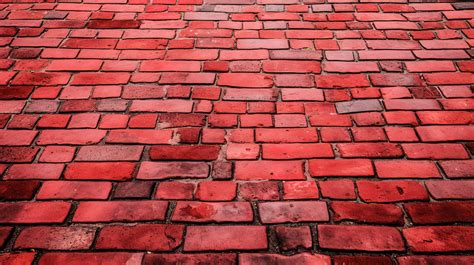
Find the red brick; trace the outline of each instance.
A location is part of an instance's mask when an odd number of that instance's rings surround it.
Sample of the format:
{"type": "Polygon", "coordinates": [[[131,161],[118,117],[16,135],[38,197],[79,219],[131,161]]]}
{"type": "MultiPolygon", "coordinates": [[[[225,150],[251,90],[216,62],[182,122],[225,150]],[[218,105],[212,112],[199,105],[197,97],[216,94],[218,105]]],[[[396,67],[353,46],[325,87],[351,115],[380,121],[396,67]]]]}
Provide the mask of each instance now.
{"type": "Polygon", "coordinates": [[[239,261],[241,265],[264,264],[279,264],[286,265],[292,264],[309,265],[314,264],[323,265],[327,265],[331,264],[331,260],[329,256],[319,254],[301,253],[290,256],[281,255],[277,254],[267,254],[247,253],[239,254],[239,261]]]}
{"type": "Polygon", "coordinates": [[[311,128],[293,128],[289,129],[256,129],[256,142],[282,143],[317,142],[318,138],[316,130],[311,128]]]}
{"type": "Polygon", "coordinates": [[[30,181],[4,181],[0,182],[0,200],[8,201],[13,200],[28,200],[32,199],[39,186],[40,182],[36,180],[32,180],[30,181]]]}
{"type": "Polygon", "coordinates": [[[80,148],[76,156],[75,160],[78,161],[139,161],[143,150],[143,146],[132,146],[128,145],[124,146],[116,145],[113,146],[85,146],[80,148]]]}
{"type": "Polygon", "coordinates": [[[64,146],[46,146],[41,155],[39,159],[39,162],[68,162],[72,161],[75,153],[75,149],[74,147],[64,146]]]}
{"type": "Polygon", "coordinates": [[[133,173],[135,169],[135,163],[125,162],[80,162],[76,163],[72,163],[68,165],[64,174],[64,179],[87,180],[109,180],[122,181],[127,180],[132,178],[133,173]]]}
{"type": "Polygon", "coordinates": [[[397,261],[399,265],[422,264],[448,264],[467,265],[471,264],[474,260],[474,256],[454,256],[456,255],[448,256],[422,256],[416,255],[418,256],[401,256],[397,257],[397,261]]]}
{"type": "Polygon", "coordinates": [[[359,223],[389,224],[396,225],[400,225],[404,223],[403,217],[403,213],[401,209],[394,205],[376,204],[365,204],[350,202],[332,202],[331,207],[334,213],[333,217],[334,221],[347,221],[359,223]]]}
{"type": "Polygon", "coordinates": [[[331,177],[342,176],[350,176],[354,177],[359,176],[374,176],[374,171],[371,162],[367,159],[336,160],[319,160],[309,160],[309,171],[312,177],[322,177],[327,176],[331,177]]]}
{"type": "Polygon", "coordinates": [[[79,48],[88,49],[92,48],[99,49],[109,49],[114,48],[117,42],[117,40],[109,39],[87,39],[71,38],[67,40],[61,45],[61,47],[66,48],[79,48]]]}
{"type": "Polygon", "coordinates": [[[358,51],[360,61],[361,60],[413,60],[416,58],[415,57],[411,51],[407,51],[403,50],[396,51],[390,50],[391,51],[385,50],[368,50],[364,51],[358,51]]]}
{"type": "Polygon", "coordinates": [[[14,248],[35,248],[53,250],[80,250],[89,249],[93,242],[95,235],[96,229],[92,227],[50,227],[41,226],[37,227],[28,227],[22,230],[15,242],[14,248]]]}
{"type": "Polygon", "coordinates": [[[30,86],[0,86],[0,99],[27,99],[32,92],[34,87],[30,86]]]}
{"type": "Polygon", "coordinates": [[[239,73],[226,73],[224,74],[220,74],[218,80],[217,85],[223,86],[238,87],[260,88],[269,87],[273,87],[273,82],[271,75],[257,74],[251,74],[247,73],[243,74],[239,73]]]}
{"type": "Polygon", "coordinates": [[[41,145],[57,145],[63,144],[80,145],[84,145],[97,144],[105,137],[106,131],[96,130],[89,130],[85,129],[83,130],[77,129],[79,130],[43,130],[40,134],[36,144],[41,145]]]}
{"type": "Polygon", "coordinates": [[[215,74],[213,73],[164,73],[161,77],[159,83],[162,84],[213,84],[215,79],[215,74]]]}
{"type": "Polygon", "coordinates": [[[15,38],[11,44],[12,47],[58,47],[62,40],[58,39],[36,38],[35,38],[15,38]]]}
{"type": "Polygon", "coordinates": [[[314,199],[319,198],[319,194],[318,189],[316,185],[316,182],[312,181],[287,181],[283,183],[283,196],[285,200],[292,199],[314,199]]]}
{"type": "Polygon", "coordinates": [[[24,107],[26,103],[25,101],[19,100],[13,100],[15,101],[9,100],[0,100],[0,113],[20,113],[21,111],[24,107]]]}
{"type": "Polygon", "coordinates": [[[21,72],[16,75],[11,84],[16,85],[41,85],[45,86],[54,85],[64,85],[69,82],[70,74],[64,73],[52,73],[30,72],[21,72]]]}
{"type": "Polygon", "coordinates": [[[214,145],[178,146],[171,146],[163,145],[161,146],[155,146],[151,147],[149,151],[150,159],[155,160],[216,160],[221,147],[214,145]]]}
{"type": "Polygon", "coordinates": [[[390,143],[349,143],[347,144],[338,144],[337,147],[342,157],[360,157],[383,158],[392,158],[399,157],[403,156],[403,152],[399,145],[394,144],[390,143]]]}
{"type": "Polygon", "coordinates": [[[161,182],[156,190],[155,198],[160,199],[192,199],[195,187],[194,183],[176,182],[161,182]]]}
{"type": "Polygon", "coordinates": [[[407,157],[411,159],[465,159],[470,158],[463,146],[459,144],[427,144],[417,143],[415,144],[402,144],[403,149],[407,157]]]}
{"type": "Polygon", "coordinates": [[[67,252],[50,253],[42,254],[38,264],[42,265],[51,264],[66,264],[77,265],[81,264],[86,260],[92,260],[99,263],[104,263],[108,262],[120,264],[128,262],[132,264],[136,263],[140,263],[143,257],[143,253],[136,253],[114,252],[103,252],[89,253],[67,252]]]}
{"type": "Polygon", "coordinates": [[[88,24],[87,28],[94,29],[117,29],[134,28],[138,28],[140,25],[140,21],[136,20],[90,20],[88,24]]]}
{"type": "Polygon", "coordinates": [[[207,178],[209,174],[209,167],[206,163],[202,162],[142,162],[140,169],[137,175],[137,179],[156,179],[179,178],[207,178]]]}
{"type": "Polygon", "coordinates": [[[225,182],[208,181],[204,182],[201,182],[198,184],[195,196],[196,196],[196,199],[204,201],[230,201],[234,199],[236,195],[237,189],[237,184],[234,182],[225,182]]]}
{"type": "Polygon", "coordinates": [[[312,248],[312,242],[311,231],[309,226],[287,227],[283,226],[279,226],[275,228],[276,235],[281,249],[284,250],[295,250],[300,247],[306,249],[312,248]]]}
{"type": "Polygon", "coordinates": [[[320,247],[324,249],[347,250],[372,251],[401,251],[405,250],[403,241],[399,231],[395,228],[376,226],[360,226],[338,225],[318,225],[318,236],[320,247]]]}
{"type": "Polygon", "coordinates": [[[0,262],[4,264],[22,264],[32,264],[36,254],[35,252],[21,252],[19,253],[8,253],[0,254],[0,262]]]}
{"type": "Polygon", "coordinates": [[[13,131],[4,130],[0,131],[0,145],[5,146],[28,146],[32,143],[38,132],[37,131],[17,130],[13,131]]]}
{"type": "Polygon", "coordinates": [[[46,70],[49,71],[97,71],[101,68],[102,62],[101,60],[54,60],[47,66],[46,70]]]}
{"type": "Polygon", "coordinates": [[[454,71],[456,70],[453,63],[448,61],[418,61],[414,62],[405,62],[406,67],[408,72],[437,72],[450,71],[454,71]]]}
{"type": "Polygon", "coordinates": [[[379,178],[442,178],[434,162],[428,161],[417,161],[395,160],[385,161],[374,161],[377,172],[379,178]]]}
{"type": "Polygon", "coordinates": [[[308,222],[329,221],[329,216],[327,207],[325,202],[313,201],[315,202],[305,201],[307,202],[300,201],[302,202],[273,202],[259,203],[258,205],[259,213],[262,223],[266,224],[283,223],[308,222]]]}
{"type": "Polygon", "coordinates": [[[236,260],[236,254],[227,253],[223,253],[215,254],[208,253],[204,254],[146,254],[143,260],[143,265],[162,264],[214,264],[231,265],[235,264],[236,260]]]}
{"type": "Polygon", "coordinates": [[[130,111],[135,112],[166,112],[168,113],[172,112],[183,113],[188,113],[192,111],[193,103],[188,101],[169,99],[171,100],[134,100],[130,107],[130,111]]]}
{"type": "Polygon", "coordinates": [[[36,147],[0,147],[0,162],[12,163],[25,162],[32,162],[34,159],[40,148],[36,147]]]}
{"type": "Polygon", "coordinates": [[[157,122],[158,116],[157,114],[138,114],[134,116],[131,116],[129,120],[128,125],[130,128],[155,128],[157,122]]]}
{"type": "Polygon", "coordinates": [[[260,153],[260,149],[259,145],[253,144],[229,144],[227,145],[226,156],[227,160],[231,160],[252,159],[256,159],[259,157],[260,153]]]}
{"type": "Polygon", "coordinates": [[[393,263],[390,257],[386,256],[352,256],[346,255],[348,256],[344,256],[340,255],[342,256],[334,256],[334,265],[343,265],[347,264],[358,265],[370,264],[387,265],[393,265],[393,263]]]}
{"type": "Polygon", "coordinates": [[[334,157],[332,147],[328,144],[262,144],[263,152],[262,159],[292,159],[313,158],[317,158],[334,157]]]}
{"type": "Polygon", "coordinates": [[[424,74],[427,83],[431,85],[457,85],[468,84],[466,85],[472,84],[472,81],[474,77],[474,74],[470,73],[434,73],[430,74],[424,74]]]}
{"type": "Polygon", "coordinates": [[[418,134],[423,142],[438,142],[459,141],[474,141],[474,127],[468,126],[424,126],[422,127],[417,127],[416,130],[418,134]]]}
{"type": "Polygon", "coordinates": [[[419,141],[414,129],[413,128],[399,127],[385,127],[385,131],[389,140],[393,142],[415,142],[419,141]]]}
{"type": "Polygon", "coordinates": [[[404,206],[412,220],[416,224],[431,224],[454,223],[468,223],[474,221],[474,204],[471,202],[431,202],[429,203],[406,203],[404,206]]]}
{"type": "Polygon", "coordinates": [[[317,114],[309,116],[310,124],[313,126],[352,126],[352,122],[350,116],[348,115],[340,115],[333,113],[315,113],[317,114]]]}
{"type": "Polygon", "coordinates": [[[0,216],[0,223],[13,223],[24,224],[47,223],[62,223],[66,218],[68,214],[71,204],[67,202],[18,202],[13,204],[7,203],[0,203],[0,210],[4,213],[3,216],[0,216]]]}
{"type": "Polygon", "coordinates": [[[276,161],[236,161],[235,164],[235,174],[236,179],[241,180],[301,180],[306,179],[304,175],[303,168],[303,163],[299,161],[286,161],[282,162],[276,161]]]}
{"type": "Polygon", "coordinates": [[[250,203],[244,202],[214,202],[210,203],[202,202],[186,202],[178,202],[171,218],[173,221],[184,222],[197,222],[202,223],[219,222],[251,222],[253,219],[253,212],[250,203]]]}
{"type": "Polygon", "coordinates": [[[275,127],[287,128],[296,127],[307,127],[307,123],[305,115],[297,114],[279,114],[274,116],[275,123],[275,127]]]}
{"type": "Polygon", "coordinates": [[[227,60],[231,61],[238,60],[257,60],[268,59],[269,57],[269,51],[267,50],[261,49],[263,50],[251,50],[247,51],[239,50],[222,50],[220,53],[220,59],[223,60],[227,60]]]}
{"type": "Polygon", "coordinates": [[[112,201],[108,202],[80,202],[74,214],[73,222],[85,222],[89,223],[102,222],[123,222],[146,221],[160,221],[164,220],[168,206],[168,202],[158,201],[112,201]]]}
{"type": "Polygon", "coordinates": [[[454,161],[443,161],[439,162],[440,165],[448,178],[466,178],[471,177],[473,176],[474,168],[474,161],[472,160],[458,161],[452,160],[454,161]]]}
{"type": "Polygon", "coordinates": [[[153,72],[159,72],[163,71],[164,72],[168,71],[189,72],[199,72],[201,67],[199,62],[185,61],[145,61],[141,64],[140,69],[140,71],[153,72]]]}
{"type": "Polygon", "coordinates": [[[412,74],[371,74],[370,77],[370,81],[371,79],[373,85],[378,86],[420,86],[422,85],[422,81],[417,74],[412,74]]]}
{"type": "Polygon", "coordinates": [[[99,85],[120,84],[127,84],[130,78],[130,73],[79,73],[74,76],[74,80],[70,83],[73,85],[99,85]]]}
{"type": "Polygon", "coordinates": [[[141,85],[143,86],[124,86],[123,92],[122,94],[122,98],[127,99],[142,99],[163,98],[165,95],[165,89],[161,87],[157,86],[145,85],[141,85]]]}
{"type": "Polygon", "coordinates": [[[60,164],[16,164],[11,166],[4,178],[6,180],[12,180],[33,179],[59,179],[64,168],[64,165],[60,164]]]}
{"type": "Polygon", "coordinates": [[[394,202],[416,200],[428,200],[428,194],[424,186],[420,182],[414,181],[369,181],[361,180],[357,182],[357,186],[359,191],[359,195],[363,201],[368,202],[394,202]]]}
{"type": "Polygon", "coordinates": [[[328,72],[343,73],[355,73],[374,72],[378,72],[380,71],[378,65],[374,62],[333,62],[329,61],[331,62],[324,62],[323,67],[324,71],[328,72]]]}
{"type": "Polygon", "coordinates": [[[283,89],[281,90],[282,96],[282,100],[285,101],[297,101],[301,100],[310,101],[324,101],[324,98],[323,91],[318,89],[299,89],[296,88],[292,89],[283,89]]]}
{"type": "MultiPolygon", "coordinates": [[[[11,227],[3,227],[1,228],[0,229],[0,247],[3,247],[6,243],[10,235],[13,230],[13,228],[11,227]]],[[[0,260],[1,262],[1,257],[0,260]]]]}
{"type": "Polygon", "coordinates": [[[209,49],[207,50],[168,50],[166,54],[165,59],[170,60],[214,60],[218,58],[218,50],[213,50],[209,49]]]}
{"type": "Polygon", "coordinates": [[[334,199],[356,199],[355,189],[353,181],[346,179],[336,180],[319,181],[319,186],[323,197],[334,199]]]}
{"type": "Polygon", "coordinates": [[[41,117],[38,122],[37,125],[38,128],[66,128],[67,125],[71,116],[72,115],[62,114],[46,114],[41,117]]]}
{"type": "Polygon", "coordinates": [[[468,180],[463,181],[430,181],[425,184],[432,197],[438,200],[443,199],[470,199],[474,198],[474,194],[471,192],[474,185],[474,181],[468,180]]]}
{"type": "Polygon", "coordinates": [[[444,124],[448,125],[455,124],[468,124],[474,121],[474,117],[471,112],[457,111],[420,111],[416,113],[418,117],[423,125],[433,125],[444,124]]]}
{"type": "Polygon", "coordinates": [[[288,41],[284,39],[241,39],[237,40],[237,48],[240,49],[287,49],[289,48],[288,41]]]}
{"type": "Polygon", "coordinates": [[[279,200],[280,197],[279,192],[278,184],[275,182],[266,181],[264,182],[257,182],[239,183],[239,197],[243,200],[255,201],[258,200],[279,200]]]}
{"type": "Polygon", "coordinates": [[[99,126],[99,128],[104,129],[115,129],[126,128],[129,119],[129,115],[123,114],[107,114],[102,116],[99,126]]]}
{"type": "Polygon", "coordinates": [[[119,198],[138,199],[150,198],[152,191],[154,188],[154,183],[150,182],[142,181],[136,181],[132,182],[125,182],[117,183],[114,193],[113,198],[115,199],[119,198]]]}
{"type": "Polygon", "coordinates": [[[410,250],[416,253],[421,252],[442,252],[465,251],[472,251],[474,248],[474,230],[472,227],[452,226],[426,226],[420,227],[407,228],[403,230],[403,234],[407,241],[410,250]]]}
{"type": "Polygon", "coordinates": [[[211,250],[213,251],[236,250],[260,250],[267,249],[268,245],[266,232],[264,226],[188,226],[184,247],[184,251],[207,251],[211,250]]]}
{"type": "Polygon", "coordinates": [[[44,182],[42,186],[36,197],[38,200],[49,199],[72,199],[77,200],[90,199],[105,200],[108,198],[109,194],[112,189],[112,184],[108,182],[95,182],[73,181],[48,181],[44,182]]]}
{"type": "Polygon", "coordinates": [[[111,143],[138,144],[167,144],[172,138],[173,131],[169,130],[141,130],[135,129],[137,130],[114,130],[110,132],[106,140],[107,143],[111,143]]]}
{"type": "Polygon", "coordinates": [[[138,224],[131,226],[121,226],[119,225],[107,226],[102,229],[97,240],[96,247],[98,249],[111,249],[116,250],[120,249],[129,250],[166,251],[171,251],[178,247],[182,241],[184,230],[184,226],[180,225],[156,224],[138,224]]]}
{"type": "Polygon", "coordinates": [[[263,71],[271,73],[321,73],[321,67],[319,62],[296,61],[284,60],[273,60],[269,61],[263,61],[263,71]]]}
{"type": "Polygon", "coordinates": [[[319,88],[338,88],[357,87],[361,87],[370,86],[366,76],[361,74],[349,74],[347,75],[328,75],[318,76],[316,79],[316,86],[319,88]]]}
{"type": "Polygon", "coordinates": [[[312,87],[314,86],[314,82],[312,76],[303,74],[278,74],[280,75],[275,75],[275,85],[278,87],[312,87]]]}

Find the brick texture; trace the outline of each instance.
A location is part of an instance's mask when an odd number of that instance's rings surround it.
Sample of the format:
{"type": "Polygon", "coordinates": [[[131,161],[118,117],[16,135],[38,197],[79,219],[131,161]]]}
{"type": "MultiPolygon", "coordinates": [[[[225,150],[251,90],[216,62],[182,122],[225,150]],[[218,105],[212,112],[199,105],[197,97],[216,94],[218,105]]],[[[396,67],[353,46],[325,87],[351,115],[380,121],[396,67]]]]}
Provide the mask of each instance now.
{"type": "Polygon", "coordinates": [[[267,264],[383,264],[474,264],[474,113],[474,3],[467,1],[439,0],[2,0],[0,6],[0,264],[267,264]]]}

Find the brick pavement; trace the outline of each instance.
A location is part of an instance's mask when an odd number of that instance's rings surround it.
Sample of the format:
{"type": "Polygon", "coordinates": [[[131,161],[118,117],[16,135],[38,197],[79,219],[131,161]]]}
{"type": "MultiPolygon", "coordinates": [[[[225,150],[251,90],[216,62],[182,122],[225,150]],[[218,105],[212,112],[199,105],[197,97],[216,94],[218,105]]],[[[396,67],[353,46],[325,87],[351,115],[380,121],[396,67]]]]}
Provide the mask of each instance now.
{"type": "Polygon", "coordinates": [[[474,161],[473,90],[474,3],[409,3],[405,0],[82,0],[29,3],[2,1],[0,12],[0,264],[378,264],[474,265],[474,161]]]}

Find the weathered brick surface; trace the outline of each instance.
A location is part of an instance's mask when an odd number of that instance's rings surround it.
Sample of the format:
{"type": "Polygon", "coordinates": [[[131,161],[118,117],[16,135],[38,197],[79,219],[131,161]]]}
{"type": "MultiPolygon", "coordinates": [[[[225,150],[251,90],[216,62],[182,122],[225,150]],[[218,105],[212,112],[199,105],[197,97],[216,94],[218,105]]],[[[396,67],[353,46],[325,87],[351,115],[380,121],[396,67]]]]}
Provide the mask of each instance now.
{"type": "Polygon", "coordinates": [[[256,264],[380,264],[384,265],[443,264],[473,265],[474,181],[474,62],[474,5],[468,1],[428,0],[63,0],[2,0],[0,8],[0,264],[256,264]]]}

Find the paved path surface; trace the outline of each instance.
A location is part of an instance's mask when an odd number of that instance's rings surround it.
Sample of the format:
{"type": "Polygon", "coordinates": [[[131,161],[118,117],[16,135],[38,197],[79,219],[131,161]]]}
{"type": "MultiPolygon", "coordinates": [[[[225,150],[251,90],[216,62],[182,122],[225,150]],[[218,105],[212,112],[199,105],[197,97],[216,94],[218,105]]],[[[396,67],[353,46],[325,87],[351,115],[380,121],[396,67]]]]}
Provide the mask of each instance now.
{"type": "Polygon", "coordinates": [[[0,3],[0,264],[316,264],[439,264],[474,265],[474,164],[473,87],[474,3],[407,3],[403,0],[374,2],[341,0],[156,0],[76,0],[57,3],[0,3]]]}

